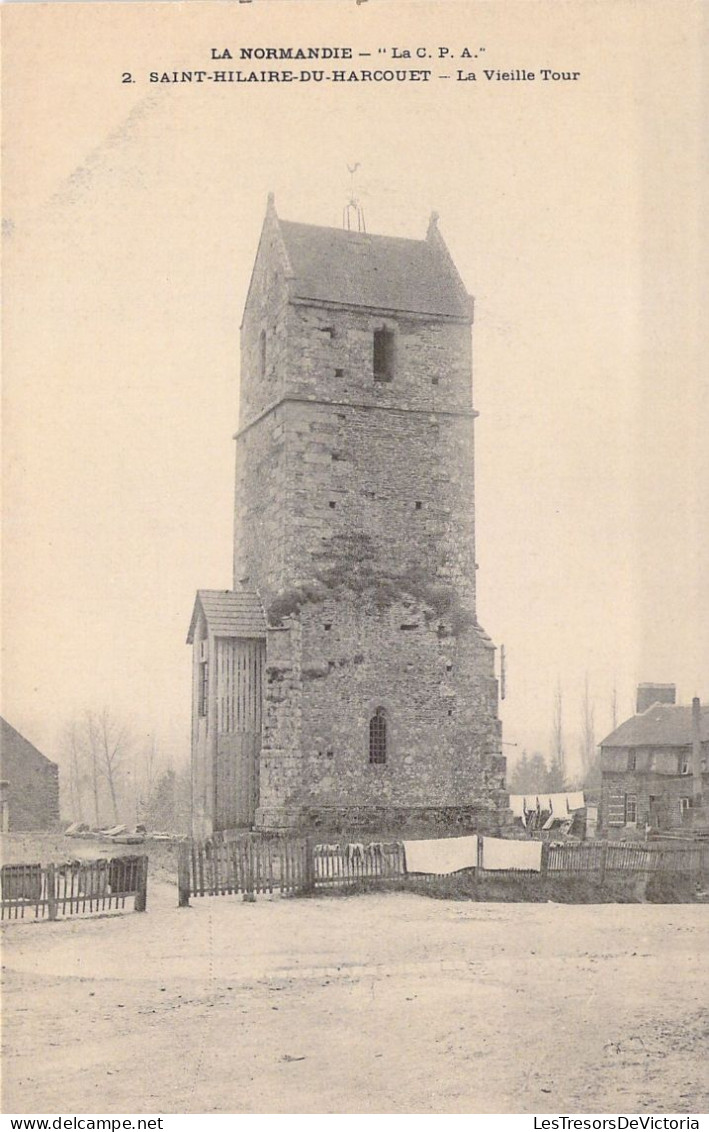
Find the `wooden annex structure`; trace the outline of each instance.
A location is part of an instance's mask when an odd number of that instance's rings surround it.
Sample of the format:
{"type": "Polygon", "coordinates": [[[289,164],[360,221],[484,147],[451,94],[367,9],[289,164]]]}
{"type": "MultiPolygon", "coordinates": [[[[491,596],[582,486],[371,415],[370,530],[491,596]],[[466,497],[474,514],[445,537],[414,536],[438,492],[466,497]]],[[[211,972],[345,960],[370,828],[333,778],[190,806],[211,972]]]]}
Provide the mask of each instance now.
{"type": "Polygon", "coordinates": [[[187,640],[193,647],[192,789],[194,830],[210,832],[252,825],[258,801],[258,765],[261,743],[262,690],[266,629],[262,608],[255,595],[230,591],[199,590],[187,640]]]}

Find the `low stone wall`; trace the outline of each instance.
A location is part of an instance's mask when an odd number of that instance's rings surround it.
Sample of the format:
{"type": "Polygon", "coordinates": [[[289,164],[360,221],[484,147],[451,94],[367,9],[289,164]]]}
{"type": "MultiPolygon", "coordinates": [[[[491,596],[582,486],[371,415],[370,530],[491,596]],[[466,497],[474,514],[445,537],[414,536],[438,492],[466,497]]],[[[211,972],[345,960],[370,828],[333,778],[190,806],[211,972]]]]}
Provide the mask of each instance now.
{"type": "Polygon", "coordinates": [[[364,806],[329,807],[313,805],[298,809],[266,810],[259,812],[259,829],[284,829],[321,834],[374,834],[382,838],[393,835],[422,835],[441,836],[475,832],[491,835],[503,833],[513,825],[511,811],[493,809],[490,805],[472,804],[457,806],[414,807],[364,806]]]}

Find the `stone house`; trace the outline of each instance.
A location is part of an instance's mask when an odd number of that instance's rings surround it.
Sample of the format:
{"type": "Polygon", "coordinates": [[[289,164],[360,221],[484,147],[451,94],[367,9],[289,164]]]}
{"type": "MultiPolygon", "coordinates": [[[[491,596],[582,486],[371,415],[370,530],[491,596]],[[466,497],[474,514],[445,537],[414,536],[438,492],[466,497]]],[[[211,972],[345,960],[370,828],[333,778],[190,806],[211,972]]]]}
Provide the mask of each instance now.
{"type": "Polygon", "coordinates": [[[59,770],[57,765],[47,758],[4,719],[0,719],[0,807],[3,832],[26,830],[49,830],[56,827],[59,821],[59,770]]]}
{"type": "Polygon", "coordinates": [[[703,706],[696,697],[691,706],[677,705],[675,685],[641,684],[638,688],[635,716],[624,722],[601,742],[601,795],[599,811],[599,830],[602,836],[624,838],[645,833],[647,828],[659,831],[709,827],[709,707],[703,706]]]}
{"type": "Polygon", "coordinates": [[[195,836],[233,827],[385,830],[454,825],[495,831],[508,811],[493,647],[476,616],[471,324],[473,306],[432,216],[425,240],[403,239],[281,221],[270,196],[246,302],[241,331],[240,406],[236,456],[233,588],[198,592],[188,638],[193,648],[192,769],[195,836]]]}

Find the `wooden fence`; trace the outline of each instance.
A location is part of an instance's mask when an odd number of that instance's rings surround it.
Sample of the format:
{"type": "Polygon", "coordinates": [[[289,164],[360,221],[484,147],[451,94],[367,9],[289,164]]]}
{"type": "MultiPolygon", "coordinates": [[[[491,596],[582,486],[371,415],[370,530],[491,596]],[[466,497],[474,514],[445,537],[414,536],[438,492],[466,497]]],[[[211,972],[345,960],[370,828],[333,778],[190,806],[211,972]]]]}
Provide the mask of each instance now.
{"type": "Polygon", "coordinates": [[[351,843],[319,844],[314,846],[314,888],[343,887],[363,881],[396,879],[405,874],[404,848],[402,842],[374,842],[365,844],[351,843]]]}
{"type": "Polygon", "coordinates": [[[0,868],[0,918],[4,920],[33,919],[53,920],[91,913],[124,910],[128,899],[133,898],[134,911],[146,911],[147,902],[148,856],[126,856],[112,858],[47,864],[7,864],[0,868]]]}
{"type": "Polygon", "coordinates": [[[665,872],[693,874],[709,870],[709,844],[700,842],[660,846],[650,843],[604,841],[542,845],[542,870],[550,874],[598,874],[602,879],[609,872],[624,872],[647,873],[665,872]]]}
{"type": "Polygon", "coordinates": [[[306,891],[313,888],[313,847],[304,839],[266,838],[248,835],[224,842],[182,842],[178,848],[178,904],[186,907],[191,896],[243,894],[245,899],[254,899],[256,894],[277,891],[285,895],[306,891]]]}
{"type": "MultiPolygon", "coordinates": [[[[386,842],[317,844],[310,838],[292,838],[245,834],[228,841],[183,842],[178,848],[178,885],[180,906],[188,905],[191,896],[242,894],[245,900],[253,900],[258,893],[294,894],[327,889],[343,889],[362,882],[383,882],[410,878],[420,883],[440,879],[430,874],[407,874],[403,842],[386,842]]],[[[658,846],[646,843],[597,842],[542,844],[540,871],[509,869],[485,870],[481,837],[477,866],[469,871],[479,876],[587,876],[603,881],[608,873],[642,873],[668,872],[696,874],[709,869],[709,844],[658,846]]]]}

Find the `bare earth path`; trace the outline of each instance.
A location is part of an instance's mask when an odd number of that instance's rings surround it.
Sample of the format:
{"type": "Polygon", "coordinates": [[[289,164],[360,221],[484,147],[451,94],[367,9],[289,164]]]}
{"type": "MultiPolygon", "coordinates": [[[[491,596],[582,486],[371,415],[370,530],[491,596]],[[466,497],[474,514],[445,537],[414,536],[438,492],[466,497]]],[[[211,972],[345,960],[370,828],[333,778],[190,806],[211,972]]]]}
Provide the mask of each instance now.
{"type": "Polygon", "coordinates": [[[154,885],[147,914],[50,924],[10,924],[2,930],[4,973],[4,1112],[147,1113],[206,1112],[263,1113],[707,1112],[709,1105],[709,918],[706,905],[619,905],[588,906],[456,903],[403,894],[297,900],[263,899],[251,906],[234,897],[194,900],[192,909],[177,910],[174,887],[154,885]]]}

